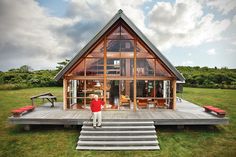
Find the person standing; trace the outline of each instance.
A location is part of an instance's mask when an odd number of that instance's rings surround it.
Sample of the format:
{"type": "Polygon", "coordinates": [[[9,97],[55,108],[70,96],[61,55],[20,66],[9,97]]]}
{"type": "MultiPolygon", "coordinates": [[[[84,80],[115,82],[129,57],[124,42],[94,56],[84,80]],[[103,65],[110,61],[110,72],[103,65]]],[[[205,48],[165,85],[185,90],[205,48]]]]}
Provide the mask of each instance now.
{"type": "Polygon", "coordinates": [[[102,118],[101,109],[104,104],[104,102],[102,100],[98,99],[98,95],[94,95],[94,98],[91,102],[90,107],[93,114],[93,128],[96,128],[96,122],[98,118],[98,123],[97,127],[102,127],[102,118]]]}

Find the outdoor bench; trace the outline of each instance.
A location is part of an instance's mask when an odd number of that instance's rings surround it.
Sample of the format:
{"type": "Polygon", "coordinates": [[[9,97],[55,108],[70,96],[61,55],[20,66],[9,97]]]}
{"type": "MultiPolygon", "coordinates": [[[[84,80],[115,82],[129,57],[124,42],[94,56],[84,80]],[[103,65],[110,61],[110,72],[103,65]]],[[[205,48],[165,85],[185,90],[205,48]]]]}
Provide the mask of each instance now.
{"type": "Polygon", "coordinates": [[[211,106],[202,106],[204,107],[206,112],[212,112],[216,113],[219,117],[223,117],[227,114],[226,113],[224,110],[211,106]]]}
{"type": "Polygon", "coordinates": [[[19,117],[24,114],[30,112],[34,110],[36,108],[33,106],[26,106],[16,109],[12,110],[11,113],[12,113],[14,117],[19,117]]]}

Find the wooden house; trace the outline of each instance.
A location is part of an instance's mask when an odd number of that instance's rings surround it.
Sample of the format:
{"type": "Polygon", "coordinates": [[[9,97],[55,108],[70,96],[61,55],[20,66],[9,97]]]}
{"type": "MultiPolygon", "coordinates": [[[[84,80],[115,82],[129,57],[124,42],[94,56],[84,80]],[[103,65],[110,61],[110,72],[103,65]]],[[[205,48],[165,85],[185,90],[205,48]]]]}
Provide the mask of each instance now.
{"type": "Polygon", "coordinates": [[[79,52],[76,55],[55,77],[56,80],[63,79],[63,109],[83,109],[88,108],[93,94],[97,94],[105,103],[105,110],[131,110],[135,111],[140,108],[157,107],[164,107],[170,109],[176,109],[176,81],[185,81],[184,77],[179,72],[167,59],[138,28],[123,12],[121,9],[92,40],[79,52]]]}

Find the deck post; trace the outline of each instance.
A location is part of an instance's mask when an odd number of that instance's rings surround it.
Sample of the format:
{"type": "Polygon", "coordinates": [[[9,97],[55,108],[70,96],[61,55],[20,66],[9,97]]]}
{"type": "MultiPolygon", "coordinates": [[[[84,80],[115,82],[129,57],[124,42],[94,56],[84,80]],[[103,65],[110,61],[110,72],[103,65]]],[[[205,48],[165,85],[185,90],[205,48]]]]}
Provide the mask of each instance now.
{"type": "Polygon", "coordinates": [[[175,111],[176,107],[176,80],[172,80],[172,86],[173,92],[172,90],[173,94],[173,102],[172,109],[174,109],[175,111]]]}
{"type": "Polygon", "coordinates": [[[64,78],[63,81],[63,109],[66,110],[67,108],[67,88],[68,84],[66,78],[64,78]]]}
{"type": "Polygon", "coordinates": [[[29,124],[25,124],[23,127],[25,131],[30,131],[31,128],[29,124]]]}

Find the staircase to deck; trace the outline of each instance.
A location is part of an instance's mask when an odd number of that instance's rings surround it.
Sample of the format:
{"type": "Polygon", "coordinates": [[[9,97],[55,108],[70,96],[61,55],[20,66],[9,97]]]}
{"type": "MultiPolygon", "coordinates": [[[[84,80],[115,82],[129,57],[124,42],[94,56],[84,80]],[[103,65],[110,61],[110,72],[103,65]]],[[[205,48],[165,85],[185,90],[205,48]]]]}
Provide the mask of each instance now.
{"type": "Polygon", "coordinates": [[[156,134],[154,123],[153,121],[130,121],[126,122],[118,121],[104,121],[102,124],[102,128],[98,128],[94,129],[91,122],[84,122],[80,134],[76,149],[79,150],[158,150],[160,149],[156,134]]]}

